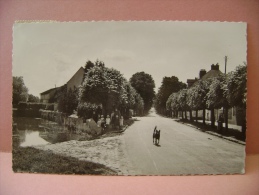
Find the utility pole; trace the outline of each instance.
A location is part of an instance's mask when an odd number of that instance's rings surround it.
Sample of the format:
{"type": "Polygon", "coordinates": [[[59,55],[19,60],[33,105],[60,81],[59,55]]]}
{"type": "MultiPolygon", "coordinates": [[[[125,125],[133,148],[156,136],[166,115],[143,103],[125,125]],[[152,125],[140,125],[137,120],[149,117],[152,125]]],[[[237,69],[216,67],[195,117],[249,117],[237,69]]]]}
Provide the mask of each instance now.
{"type": "MultiPolygon", "coordinates": [[[[228,110],[227,106],[224,110],[223,108],[223,113],[225,111],[224,115],[225,113],[225,128],[227,132],[228,128],[228,110]]],[[[225,74],[226,76],[226,72],[227,64],[228,56],[225,56],[225,74]]]]}
{"type": "Polygon", "coordinates": [[[226,74],[226,70],[228,57],[229,56],[225,56],[225,76],[226,74]]]}

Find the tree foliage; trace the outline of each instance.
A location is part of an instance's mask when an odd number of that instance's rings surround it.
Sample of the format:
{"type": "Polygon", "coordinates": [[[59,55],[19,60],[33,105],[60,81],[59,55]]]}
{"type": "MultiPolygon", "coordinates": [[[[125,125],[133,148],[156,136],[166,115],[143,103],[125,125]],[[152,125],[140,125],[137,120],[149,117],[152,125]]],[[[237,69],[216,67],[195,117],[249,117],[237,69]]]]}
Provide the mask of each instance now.
{"type": "Polygon", "coordinates": [[[101,103],[103,110],[103,114],[110,113],[114,108],[127,110],[131,108],[135,108],[140,109],[143,103],[139,97],[135,89],[131,85],[123,76],[119,71],[112,68],[106,68],[103,62],[97,61],[93,67],[89,69],[86,74],[83,82],[79,89],[79,99],[80,103],[88,102],[88,103],[100,105],[101,103]]]}
{"type": "Polygon", "coordinates": [[[155,85],[154,81],[151,75],[148,74],[144,72],[136,72],[130,79],[130,83],[140,95],[142,98],[144,102],[144,111],[147,112],[149,111],[153,104],[153,99],[155,96],[155,90],[154,92],[155,85]]]}
{"type": "Polygon", "coordinates": [[[29,94],[28,97],[28,102],[33,102],[37,103],[41,101],[40,100],[39,97],[35,96],[31,94],[29,94]]]}
{"type": "Polygon", "coordinates": [[[187,97],[188,103],[187,103],[191,108],[196,109],[200,109],[198,110],[206,109],[207,107],[206,100],[207,102],[207,93],[209,92],[211,81],[211,79],[206,79],[208,80],[200,80],[192,87],[191,88],[189,93],[188,91],[188,99],[187,97]]]}
{"type": "Polygon", "coordinates": [[[161,87],[160,87],[156,96],[155,105],[156,111],[162,114],[165,114],[163,113],[166,109],[166,103],[168,99],[171,94],[177,92],[182,89],[186,88],[186,84],[180,82],[178,78],[174,76],[170,77],[164,77],[162,83],[161,87]]]}
{"type": "Polygon", "coordinates": [[[25,85],[24,82],[23,77],[19,77],[13,76],[13,97],[12,101],[13,105],[17,105],[20,101],[25,101],[23,102],[27,101],[28,95],[28,89],[25,85]]]}
{"type": "Polygon", "coordinates": [[[98,104],[102,104],[104,108],[106,107],[108,103],[113,104],[110,106],[116,106],[116,104],[122,101],[125,96],[125,92],[123,90],[123,86],[124,80],[122,74],[118,71],[117,70],[99,66],[96,66],[92,68],[86,73],[85,78],[80,88],[79,89],[79,93],[80,101],[83,102],[88,102],[98,104]]]}
{"type": "Polygon", "coordinates": [[[247,98],[246,99],[247,93],[247,89],[246,85],[247,79],[247,66],[245,62],[244,65],[240,65],[237,67],[235,71],[229,73],[228,76],[226,87],[228,89],[225,93],[225,95],[227,99],[231,106],[246,106],[246,102],[247,98]]]}
{"type": "Polygon", "coordinates": [[[68,92],[66,87],[63,87],[58,99],[58,110],[61,112],[65,113],[69,115],[73,113],[73,111],[77,109],[78,103],[78,91],[76,88],[74,91],[71,89],[68,90],[68,92]]]}
{"type": "Polygon", "coordinates": [[[216,77],[211,80],[211,84],[209,88],[209,90],[206,96],[206,104],[208,108],[211,108],[218,109],[222,107],[228,108],[229,107],[229,103],[227,99],[225,94],[227,93],[227,82],[226,77],[225,75],[221,75],[223,76],[216,77]]]}

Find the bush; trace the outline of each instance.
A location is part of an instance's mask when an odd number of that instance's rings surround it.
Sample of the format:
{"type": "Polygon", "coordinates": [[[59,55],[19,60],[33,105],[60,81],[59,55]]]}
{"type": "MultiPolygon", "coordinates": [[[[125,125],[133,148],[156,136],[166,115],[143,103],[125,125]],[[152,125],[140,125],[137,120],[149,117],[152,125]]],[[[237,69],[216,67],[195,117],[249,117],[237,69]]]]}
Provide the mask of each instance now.
{"type": "Polygon", "coordinates": [[[39,117],[40,115],[40,114],[39,110],[45,108],[46,106],[46,104],[42,103],[33,103],[23,102],[19,102],[18,107],[18,116],[23,117],[39,117]]]}
{"type": "MultiPolygon", "coordinates": [[[[93,111],[98,111],[98,113],[100,109],[100,105],[99,107],[98,105],[86,102],[84,103],[80,103],[78,106],[77,110],[77,114],[79,117],[90,118],[92,117],[93,113],[93,111]]],[[[98,114],[100,114],[99,112],[98,114]]]]}
{"type": "Polygon", "coordinates": [[[49,110],[54,111],[54,104],[47,104],[45,108],[45,110],[49,110]]]}

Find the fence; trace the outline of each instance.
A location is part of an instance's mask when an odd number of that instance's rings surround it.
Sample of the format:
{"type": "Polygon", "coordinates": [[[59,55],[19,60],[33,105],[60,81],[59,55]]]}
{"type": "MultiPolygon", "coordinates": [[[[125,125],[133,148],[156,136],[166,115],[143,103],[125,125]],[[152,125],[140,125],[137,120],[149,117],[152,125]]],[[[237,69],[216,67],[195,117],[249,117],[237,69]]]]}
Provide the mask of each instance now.
{"type": "Polygon", "coordinates": [[[89,119],[85,120],[82,118],[71,117],[66,115],[66,114],[56,111],[42,110],[40,110],[41,120],[42,118],[42,124],[44,127],[49,129],[53,131],[67,131],[73,133],[79,133],[96,134],[100,134],[101,132],[101,128],[97,126],[97,125],[93,119],[89,119]]]}

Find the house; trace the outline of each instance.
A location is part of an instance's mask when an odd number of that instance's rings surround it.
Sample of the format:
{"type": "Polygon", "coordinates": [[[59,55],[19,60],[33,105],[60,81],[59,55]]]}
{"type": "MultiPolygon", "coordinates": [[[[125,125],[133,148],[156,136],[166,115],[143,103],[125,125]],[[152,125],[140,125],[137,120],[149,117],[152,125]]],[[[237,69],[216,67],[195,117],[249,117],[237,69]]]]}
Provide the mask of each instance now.
{"type": "Polygon", "coordinates": [[[44,103],[52,103],[57,102],[58,96],[60,91],[61,92],[65,88],[68,90],[73,90],[82,84],[85,72],[83,67],[80,67],[77,72],[73,75],[65,85],[58,87],[52,88],[41,93],[40,94],[40,101],[44,103]]]}
{"type": "Polygon", "coordinates": [[[199,80],[206,80],[206,79],[218,77],[219,76],[224,74],[219,70],[219,64],[214,65],[213,63],[211,66],[211,70],[207,72],[205,69],[201,69],[199,73],[199,79],[198,78],[192,79],[187,79],[187,84],[188,88],[189,88],[199,80]]]}
{"type": "Polygon", "coordinates": [[[51,103],[51,101],[54,97],[58,89],[58,88],[55,87],[55,88],[50,89],[41,93],[40,94],[40,102],[45,103],[51,103]]]}
{"type": "Polygon", "coordinates": [[[79,69],[71,78],[66,84],[67,84],[67,90],[71,90],[69,89],[73,90],[82,84],[85,72],[84,68],[82,67],[79,68],[79,69]]]}
{"type": "MultiPolygon", "coordinates": [[[[218,76],[223,75],[219,68],[219,64],[214,65],[213,63],[211,66],[211,68],[207,73],[205,69],[201,69],[199,73],[199,78],[191,79],[187,79],[187,84],[188,88],[192,87],[199,80],[206,80],[206,79],[218,77],[218,76]]],[[[240,125],[242,120],[242,116],[243,109],[233,107],[229,109],[228,110],[228,123],[231,124],[240,125]]],[[[223,113],[223,108],[219,109],[214,109],[214,112],[215,120],[218,120],[220,114],[223,113]]],[[[209,110],[205,110],[205,119],[208,121],[212,120],[211,119],[211,111],[209,110]]],[[[198,118],[202,118],[203,113],[200,109],[198,112],[198,118]]],[[[193,111],[192,115],[195,116],[195,111],[193,111]]],[[[187,117],[190,117],[188,111],[187,113],[187,117]]]]}

